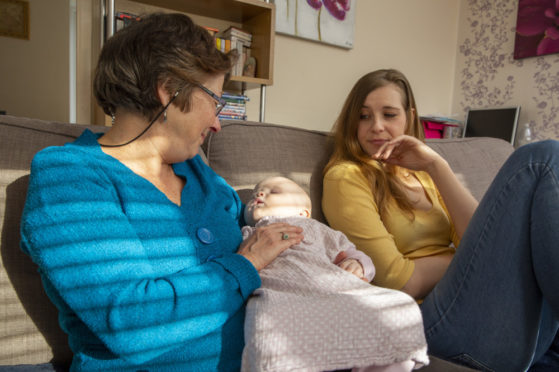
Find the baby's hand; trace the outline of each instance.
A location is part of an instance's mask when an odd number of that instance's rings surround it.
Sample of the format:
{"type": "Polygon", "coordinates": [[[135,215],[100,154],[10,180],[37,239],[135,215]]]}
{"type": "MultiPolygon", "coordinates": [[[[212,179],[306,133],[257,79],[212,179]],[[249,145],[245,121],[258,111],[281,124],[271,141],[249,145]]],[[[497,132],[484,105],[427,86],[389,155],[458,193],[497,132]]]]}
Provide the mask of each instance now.
{"type": "Polygon", "coordinates": [[[361,264],[358,260],[349,258],[337,264],[339,267],[345,270],[361,279],[364,279],[364,272],[363,268],[361,264]]]}

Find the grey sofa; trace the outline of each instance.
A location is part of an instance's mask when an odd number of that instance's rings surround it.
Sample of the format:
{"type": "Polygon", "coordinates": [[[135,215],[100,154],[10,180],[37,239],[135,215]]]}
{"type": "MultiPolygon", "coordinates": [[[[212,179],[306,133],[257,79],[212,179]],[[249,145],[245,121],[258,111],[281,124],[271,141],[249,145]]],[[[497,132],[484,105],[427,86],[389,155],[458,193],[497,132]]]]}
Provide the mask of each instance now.
{"type": "MultiPolygon", "coordinates": [[[[36,267],[19,248],[19,225],[28,182],[29,166],[33,155],[44,147],[63,144],[76,138],[87,126],[0,115],[0,249],[1,253],[0,274],[0,370],[66,370],[71,359],[66,336],[60,329],[57,320],[57,312],[44,293],[36,267]]],[[[310,193],[313,203],[313,217],[324,221],[320,206],[321,192],[321,173],[331,149],[327,133],[263,123],[229,121],[222,124],[222,132],[209,136],[203,148],[209,165],[238,191],[244,201],[255,183],[266,176],[279,174],[293,179],[302,185],[310,193]]],[[[444,156],[478,199],[482,196],[498,169],[513,150],[511,145],[501,140],[486,138],[460,140],[429,140],[429,145],[444,156]]],[[[427,371],[463,371],[467,370],[432,357],[431,365],[421,370],[427,371]]],[[[103,131],[108,128],[89,126],[93,131],[103,131]]]]}

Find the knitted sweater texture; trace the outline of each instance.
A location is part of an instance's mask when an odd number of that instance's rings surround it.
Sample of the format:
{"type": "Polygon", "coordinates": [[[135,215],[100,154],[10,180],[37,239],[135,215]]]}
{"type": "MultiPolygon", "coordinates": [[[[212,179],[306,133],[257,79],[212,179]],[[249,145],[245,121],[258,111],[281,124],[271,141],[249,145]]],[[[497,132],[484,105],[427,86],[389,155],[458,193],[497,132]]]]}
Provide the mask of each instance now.
{"type": "Polygon", "coordinates": [[[74,353],[72,371],[239,371],[243,342],[243,322],[247,297],[260,285],[259,275],[249,261],[235,253],[242,239],[240,230],[242,205],[235,191],[197,156],[185,162],[172,165],[175,173],[186,180],[179,206],[173,203],[152,184],[100,149],[96,135],[86,130],[75,142],[64,146],[47,148],[36,155],[32,163],[29,189],[22,220],[22,248],[39,267],[46,292],[59,310],[60,325],[69,336],[70,346],[74,353]]]}

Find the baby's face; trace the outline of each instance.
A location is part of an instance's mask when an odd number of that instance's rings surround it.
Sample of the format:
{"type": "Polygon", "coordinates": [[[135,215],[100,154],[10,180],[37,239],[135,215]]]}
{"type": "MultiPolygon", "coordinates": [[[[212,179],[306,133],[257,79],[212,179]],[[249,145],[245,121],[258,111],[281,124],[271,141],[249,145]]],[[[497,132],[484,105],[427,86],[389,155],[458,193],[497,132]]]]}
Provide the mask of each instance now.
{"type": "Polygon", "coordinates": [[[247,203],[245,211],[245,219],[248,224],[254,226],[258,220],[265,216],[276,216],[280,217],[293,216],[301,216],[310,217],[311,203],[309,197],[302,188],[292,181],[283,177],[273,177],[264,180],[257,185],[253,191],[251,200],[247,203]]]}

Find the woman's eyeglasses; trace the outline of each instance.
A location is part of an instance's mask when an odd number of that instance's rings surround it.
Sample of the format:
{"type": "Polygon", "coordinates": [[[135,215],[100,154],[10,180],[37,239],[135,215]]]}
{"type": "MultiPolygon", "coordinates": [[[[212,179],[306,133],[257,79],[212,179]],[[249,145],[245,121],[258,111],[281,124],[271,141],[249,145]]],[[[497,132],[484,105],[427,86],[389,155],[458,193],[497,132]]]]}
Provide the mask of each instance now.
{"type": "Polygon", "coordinates": [[[222,98],[217,95],[207,88],[200,84],[196,85],[216,101],[216,110],[215,115],[218,116],[219,114],[225,106],[227,102],[222,98]]]}

